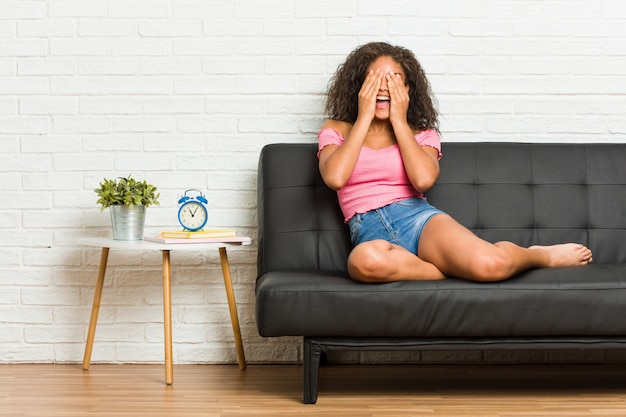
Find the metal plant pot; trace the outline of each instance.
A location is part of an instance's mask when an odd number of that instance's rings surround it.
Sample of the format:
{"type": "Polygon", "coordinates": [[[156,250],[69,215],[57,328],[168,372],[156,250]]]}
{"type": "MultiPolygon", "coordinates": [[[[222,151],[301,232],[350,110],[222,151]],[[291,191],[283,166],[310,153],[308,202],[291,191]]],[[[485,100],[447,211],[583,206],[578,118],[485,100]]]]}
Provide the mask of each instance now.
{"type": "Polygon", "coordinates": [[[140,205],[136,205],[132,207],[121,205],[114,205],[110,207],[110,209],[113,233],[113,239],[118,240],[142,240],[143,238],[145,221],[145,206],[140,205]]]}

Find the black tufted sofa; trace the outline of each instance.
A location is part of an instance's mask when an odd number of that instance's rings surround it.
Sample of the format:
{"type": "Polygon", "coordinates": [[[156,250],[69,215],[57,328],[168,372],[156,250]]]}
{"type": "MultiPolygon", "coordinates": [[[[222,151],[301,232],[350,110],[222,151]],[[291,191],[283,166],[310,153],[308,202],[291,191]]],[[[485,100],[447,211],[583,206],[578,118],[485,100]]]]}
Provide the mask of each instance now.
{"type": "Polygon", "coordinates": [[[587,266],[530,270],[501,283],[476,283],[453,278],[440,281],[415,281],[368,285],[350,280],[346,272],[346,260],[351,246],[334,191],[327,188],[319,175],[316,144],[270,144],[260,154],[258,182],[258,277],[256,285],[256,320],[260,336],[304,336],[304,403],[316,403],[320,357],[327,352],[338,350],[381,350],[600,349],[626,349],[626,144],[444,143],[440,179],[426,197],[434,204],[489,241],[510,240],[522,245],[580,242],[592,248],[595,262],[587,266]]]}

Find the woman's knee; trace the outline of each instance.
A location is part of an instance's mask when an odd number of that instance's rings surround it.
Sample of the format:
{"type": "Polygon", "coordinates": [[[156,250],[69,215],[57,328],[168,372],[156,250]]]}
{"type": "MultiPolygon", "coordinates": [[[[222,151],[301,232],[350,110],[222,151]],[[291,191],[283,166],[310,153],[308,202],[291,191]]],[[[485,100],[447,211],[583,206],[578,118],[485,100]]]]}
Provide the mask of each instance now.
{"type": "Polygon", "coordinates": [[[388,280],[390,263],[388,253],[391,248],[390,243],[380,240],[376,240],[359,244],[351,252],[348,259],[348,272],[353,279],[366,282],[383,282],[388,280]]]}
{"type": "Polygon", "coordinates": [[[512,260],[505,252],[498,249],[480,254],[472,261],[472,269],[476,280],[488,282],[493,281],[499,281],[504,280],[510,277],[514,268],[512,260]]]}

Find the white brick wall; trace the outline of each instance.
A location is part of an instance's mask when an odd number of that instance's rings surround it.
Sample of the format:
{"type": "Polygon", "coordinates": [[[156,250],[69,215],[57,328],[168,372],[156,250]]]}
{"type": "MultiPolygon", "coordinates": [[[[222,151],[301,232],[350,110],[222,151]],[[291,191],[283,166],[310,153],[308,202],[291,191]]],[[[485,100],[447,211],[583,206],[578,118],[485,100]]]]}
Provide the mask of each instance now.
{"type": "MultiPolygon", "coordinates": [[[[110,233],[109,212],[100,212],[93,189],[102,178],[131,174],[160,186],[162,207],[149,209],[148,232],[176,226],[176,200],[187,187],[203,189],[210,202],[210,225],[237,228],[241,234],[256,236],[256,167],[260,147],[271,142],[313,142],[322,120],[322,97],[329,78],[348,52],[357,45],[372,40],[385,40],[414,49],[429,75],[442,113],[443,138],[448,141],[625,142],[626,134],[626,3],[622,0],[388,0],[270,0],[266,1],[238,0],[0,0],[0,362],[81,362],[100,251],[73,245],[74,237],[110,233]]],[[[96,362],[162,362],[160,256],[150,252],[137,257],[112,250],[93,357],[96,362]]],[[[173,254],[175,362],[179,363],[236,362],[236,358],[217,253],[173,254]]],[[[297,361],[301,353],[298,338],[260,339],[254,321],[255,246],[229,251],[247,356],[251,362],[297,361]]]]}

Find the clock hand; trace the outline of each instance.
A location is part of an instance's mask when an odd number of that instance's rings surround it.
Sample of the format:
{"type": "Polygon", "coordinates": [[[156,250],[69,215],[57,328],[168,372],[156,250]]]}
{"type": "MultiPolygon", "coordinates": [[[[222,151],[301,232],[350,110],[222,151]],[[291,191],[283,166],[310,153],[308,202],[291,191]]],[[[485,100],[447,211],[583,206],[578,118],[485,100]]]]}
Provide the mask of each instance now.
{"type": "Polygon", "coordinates": [[[198,207],[195,207],[197,208],[193,211],[192,216],[193,217],[195,217],[195,215],[198,209],[198,207]]]}

